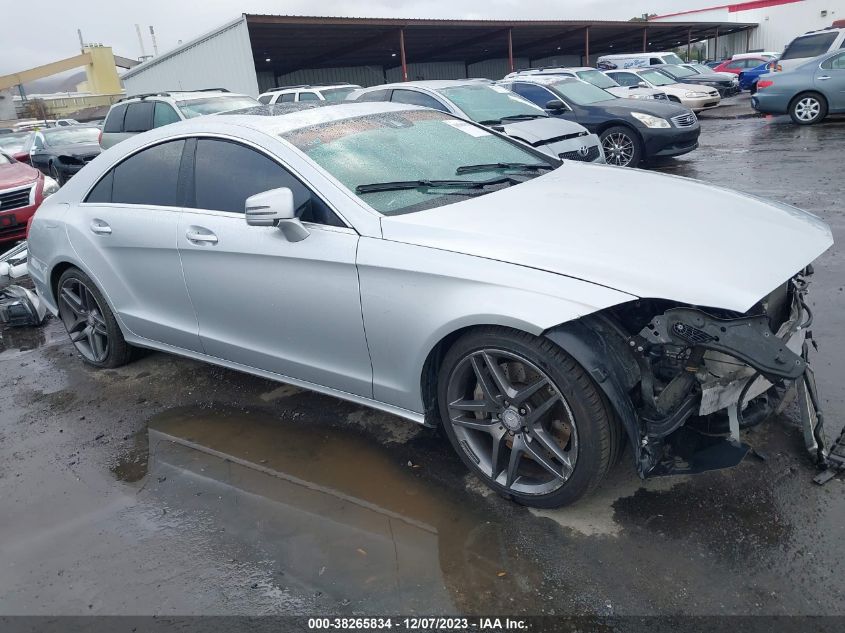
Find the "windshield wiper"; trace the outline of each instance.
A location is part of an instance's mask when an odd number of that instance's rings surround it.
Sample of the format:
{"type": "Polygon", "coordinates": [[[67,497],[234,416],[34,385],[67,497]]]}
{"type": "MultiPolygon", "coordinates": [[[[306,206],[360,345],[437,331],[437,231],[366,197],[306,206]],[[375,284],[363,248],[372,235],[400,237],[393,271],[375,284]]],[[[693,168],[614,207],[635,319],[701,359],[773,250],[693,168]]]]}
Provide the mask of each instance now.
{"type": "Polygon", "coordinates": [[[527,171],[536,171],[545,169],[552,170],[554,166],[546,164],[534,164],[514,162],[514,163],[501,162],[497,163],[480,164],[461,166],[456,169],[456,175],[499,169],[507,169],[527,171]]]}
{"type": "Polygon", "coordinates": [[[506,116],[502,117],[501,121],[507,121],[526,120],[540,118],[546,118],[548,115],[539,113],[535,114],[531,114],[526,113],[522,114],[518,114],[506,116]]]}
{"type": "Polygon", "coordinates": [[[511,177],[501,177],[483,181],[461,180],[423,180],[397,181],[367,184],[356,186],[355,193],[360,194],[378,192],[414,189],[421,188],[427,189],[434,188],[471,189],[481,188],[492,185],[509,183],[514,184],[520,182],[511,177]]]}
{"type": "Polygon", "coordinates": [[[480,125],[485,125],[489,126],[501,124],[501,119],[489,119],[485,120],[477,121],[480,125]]]}

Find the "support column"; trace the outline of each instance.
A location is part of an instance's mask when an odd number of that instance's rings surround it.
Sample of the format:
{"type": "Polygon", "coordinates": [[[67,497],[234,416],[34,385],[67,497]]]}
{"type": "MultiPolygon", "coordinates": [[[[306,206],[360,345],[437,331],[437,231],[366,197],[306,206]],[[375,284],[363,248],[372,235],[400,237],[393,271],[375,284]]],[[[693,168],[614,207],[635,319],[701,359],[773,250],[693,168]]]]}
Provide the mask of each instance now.
{"type": "Polygon", "coordinates": [[[399,32],[400,38],[400,56],[402,71],[402,81],[408,82],[408,73],[406,56],[405,43],[404,27],[402,27],[399,32]]]}
{"type": "Polygon", "coordinates": [[[719,29],[720,28],[716,27],[715,32],[715,44],[714,46],[715,50],[713,59],[716,61],[720,60],[719,45],[719,29]]]}
{"type": "Polygon", "coordinates": [[[647,43],[648,45],[647,39],[648,35],[647,31],[647,27],[644,27],[643,30],[642,44],[643,48],[642,52],[644,53],[647,52],[647,43]]]}
{"type": "Polygon", "coordinates": [[[588,25],[585,29],[585,66],[591,66],[590,57],[590,28],[588,25]]]}
{"type": "Polygon", "coordinates": [[[508,56],[509,72],[514,72],[515,68],[513,52],[512,28],[508,28],[508,56]]]}
{"type": "Polygon", "coordinates": [[[691,55],[691,35],[692,29],[690,28],[688,29],[687,48],[687,62],[690,63],[692,62],[691,55]]]}

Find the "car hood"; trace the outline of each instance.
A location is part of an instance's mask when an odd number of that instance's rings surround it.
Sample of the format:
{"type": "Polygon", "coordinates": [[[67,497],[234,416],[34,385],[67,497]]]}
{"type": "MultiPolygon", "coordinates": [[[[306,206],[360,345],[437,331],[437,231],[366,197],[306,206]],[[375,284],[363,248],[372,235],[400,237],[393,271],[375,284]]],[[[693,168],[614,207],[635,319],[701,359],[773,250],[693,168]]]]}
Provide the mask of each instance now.
{"type": "Polygon", "coordinates": [[[605,90],[618,97],[623,98],[631,98],[636,95],[649,96],[653,96],[659,94],[664,94],[660,90],[648,88],[636,87],[632,88],[623,86],[606,88],[605,90]]]}
{"type": "Polygon", "coordinates": [[[0,190],[11,188],[17,186],[24,185],[37,179],[39,171],[23,163],[17,162],[6,165],[0,165],[0,190]]]}
{"type": "Polygon", "coordinates": [[[630,115],[631,112],[639,112],[663,118],[669,118],[680,115],[686,114],[690,111],[681,105],[664,101],[648,100],[614,99],[612,100],[599,102],[593,105],[602,107],[609,113],[618,116],[630,115]]]}
{"type": "Polygon", "coordinates": [[[561,137],[589,133],[582,125],[571,121],[549,117],[543,117],[524,121],[506,122],[501,126],[506,135],[518,138],[531,144],[535,144],[561,137]]]}
{"type": "Polygon", "coordinates": [[[582,163],[567,163],[559,169],[516,186],[449,205],[415,213],[381,218],[384,239],[488,258],[577,278],[644,298],[661,298],[696,305],[744,312],[826,250],[833,244],[830,228],[818,218],[799,209],[684,178],[582,163]]]}
{"type": "Polygon", "coordinates": [[[682,82],[698,84],[714,83],[720,85],[725,84],[725,85],[733,83],[733,80],[738,76],[731,74],[731,77],[724,77],[714,74],[707,75],[701,74],[689,76],[682,78],[682,82]]]}

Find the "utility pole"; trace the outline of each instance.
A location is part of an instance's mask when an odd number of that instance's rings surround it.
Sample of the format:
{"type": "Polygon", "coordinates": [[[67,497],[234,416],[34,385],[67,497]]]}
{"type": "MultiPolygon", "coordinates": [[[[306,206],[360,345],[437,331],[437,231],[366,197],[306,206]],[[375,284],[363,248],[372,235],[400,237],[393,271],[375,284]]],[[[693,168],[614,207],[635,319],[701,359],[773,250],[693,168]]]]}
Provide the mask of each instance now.
{"type": "Polygon", "coordinates": [[[141,55],[140,59],[145,60],[147,59],[147,56],[139,24],[135,23],[135,27],[141,51],[141,55]]]}
{"type": "Polygon", "coordinates": [[[83,36],[81,30],[82,29],[77,29],[78,37],[79,38],[80,50],[84,49],[84,43],[83,36]]]}

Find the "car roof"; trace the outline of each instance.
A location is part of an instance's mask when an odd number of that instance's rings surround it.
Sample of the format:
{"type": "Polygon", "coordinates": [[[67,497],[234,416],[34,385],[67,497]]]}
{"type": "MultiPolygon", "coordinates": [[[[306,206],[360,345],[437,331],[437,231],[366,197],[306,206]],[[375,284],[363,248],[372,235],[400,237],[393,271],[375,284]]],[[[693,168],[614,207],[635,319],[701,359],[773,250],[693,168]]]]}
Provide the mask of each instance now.
{"type": "Polygon", "coordinates": [[[324,84],[310,84],[283,86],[275,87],[261,93],[262,95],[296,91],[317,91],[325,89],[344,87],[348,87],[359,88],[358,84],[354,84],[343,82],[338,83],[324,84]]]}
{"type": "Polygon", "coordinates": [[[441,80],[424,80],[390,83],[362,89],[362,92],[378,89],[419,88],[437,91],[442,89],[460,86],[466,86],[489,85],[490,80],[473,78],[469,79],[441,80]]]}
{"type": "Polygon", "coordinates": [[[523,76],[513,77],[503,82],[508,83],[517,80],[524,82],[529,82],[547,85],[562,83],[584,83],[582,80],[572,77],[556,75],[543,75],[527,74],[523,76]]]}
{"type": "Polygon", "coordinates": [[[281,109],[281,114],[272,111],[253,113],[227,113],[224,120],[220,116],[210,117],[198,117],[166,126],[176,131],[177,128],[213,126],[221,121],[246,127],[272,135],[284,134],[291,131],[324,123],[329,123],[345,119],[383,113],[428,109],[410,105],[386,102],[341,102],[334,104],[317,107],[281,109]]]}

